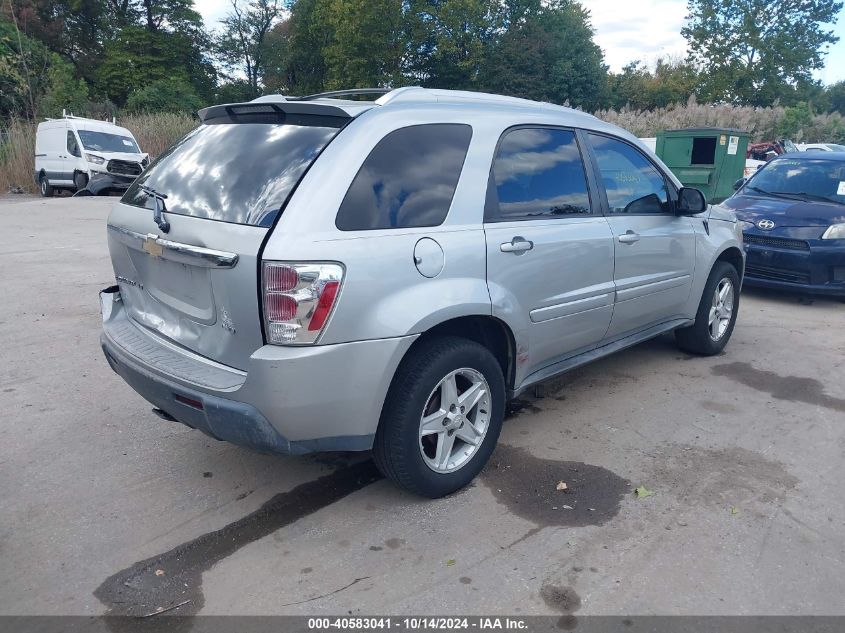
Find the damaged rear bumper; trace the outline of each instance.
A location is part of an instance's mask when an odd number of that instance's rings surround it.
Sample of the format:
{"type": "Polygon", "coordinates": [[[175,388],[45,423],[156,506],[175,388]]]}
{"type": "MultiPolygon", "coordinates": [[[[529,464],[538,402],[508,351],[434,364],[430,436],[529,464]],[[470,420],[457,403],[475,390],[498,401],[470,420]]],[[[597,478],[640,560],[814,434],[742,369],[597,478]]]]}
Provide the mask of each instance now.
{"type": "Polygon", "coordinates": [[[329,345],[293,347],[264,346],[253,352],[245,372],[200,356],[141,327],[128,317],[117,285],[100,292],[103,327],[101,346],[112,369],[168,419],[173,419],[216,438],[264,452],[298,454],[319,451],[358,451],[371,449],[387,388],[398,364],[417,336],[329,345]]]}

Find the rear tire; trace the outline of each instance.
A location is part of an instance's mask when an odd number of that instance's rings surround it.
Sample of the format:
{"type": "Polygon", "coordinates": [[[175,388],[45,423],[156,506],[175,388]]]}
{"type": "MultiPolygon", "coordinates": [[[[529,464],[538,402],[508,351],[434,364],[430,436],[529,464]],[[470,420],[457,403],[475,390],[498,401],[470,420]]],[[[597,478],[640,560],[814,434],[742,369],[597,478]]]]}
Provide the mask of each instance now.
{"type": "Polygon", "coordinates": [[[464,487],[477,476],[488,460],[495,446],[501,429],[505,406],[505,386],[501,367],[491,352],[479,343],[450,335],[420,342],[402,361],[392,381],[386,398],[374,443],[373,454],[376,465],[385,476],[400,486],[414,493],[431,498],[441,497],[464,487]]]}
{"type": "Polygon", "coordinates": [[[50,185],[46,175],[42,173],[39,178],[39,187],[42,197],[52,197],[54,194],[54,189],[52,185],[50,185]]]}
{"type": "Polygon", "coordinates": [[[675,335],[678,346],[686,352],[699,355],[709,356],[717,354],[723,350],[731,336],[738,316],[740,293],[739,294],[740,282],[738,273],[732,265],[723,261],[717,261],[712,270],[704,289],[693,326],[675,330],[675,335]]]}

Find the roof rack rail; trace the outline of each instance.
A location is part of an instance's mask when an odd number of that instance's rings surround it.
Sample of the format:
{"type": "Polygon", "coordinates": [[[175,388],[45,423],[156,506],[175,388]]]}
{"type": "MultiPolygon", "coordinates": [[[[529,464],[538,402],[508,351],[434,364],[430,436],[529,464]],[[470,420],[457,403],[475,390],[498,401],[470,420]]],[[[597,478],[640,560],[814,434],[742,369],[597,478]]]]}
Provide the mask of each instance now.
{"type": "MultiPolygon", "coordinates": [[[[100,123],[109,123],[107,119],[102,120],[100,119],[94,119],[86,117],[78,116],[68,113],[66,109],[62,109],[62,117],[45,117],[45,121],[50,121],[66,119],[70,119],[86,121],[92,121],[100,123]]],[[[116,117],[113,116],[110,124],[116,125],[116,117]]]]}
{"type": "Polygon", "coordinates": [[[361,88],[357,89],[351,89],[332,91],[297,97],[289,96],[285,99],[292,101],[307,101],[325,98],[331,98],[352,96],[359,95],[383,95],[391,92],[394,89],[386,88],[361,88]]]}

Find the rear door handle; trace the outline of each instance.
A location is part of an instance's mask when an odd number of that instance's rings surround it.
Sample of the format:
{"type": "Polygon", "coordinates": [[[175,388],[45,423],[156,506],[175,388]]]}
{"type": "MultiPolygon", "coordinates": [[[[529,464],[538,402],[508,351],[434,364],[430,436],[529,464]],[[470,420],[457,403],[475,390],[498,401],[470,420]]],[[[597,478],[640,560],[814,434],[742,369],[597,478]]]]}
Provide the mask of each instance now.
{"type": "Polygon", "coordinates": [[[635,243],[640,240],[640,236],[632,230],[628,230],[625,234],[619,236],[618,239],[619,242],[625,244],[631,244],[635,243]]]}
{"type": "Polygon", "coordinates": [[[503,243],[499,246],[501,251],[507,253],[514,253],[518,255],[533,249],[534,245],[532,241],[526,240],[520,236],[516,236],[509,242],[503,243]]]}

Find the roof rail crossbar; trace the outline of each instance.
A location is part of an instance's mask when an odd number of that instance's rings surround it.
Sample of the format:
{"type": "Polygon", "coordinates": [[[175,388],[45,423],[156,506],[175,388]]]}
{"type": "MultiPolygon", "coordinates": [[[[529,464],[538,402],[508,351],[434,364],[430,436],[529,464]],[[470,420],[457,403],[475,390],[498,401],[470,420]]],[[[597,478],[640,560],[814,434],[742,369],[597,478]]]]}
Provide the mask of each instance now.
{"type": "Polygon", "coordinates": [[[387,88],[361,88],[359,89],[351,89],[332,91],[297,97],[287,97],[288,100],[295,101],[305,101],[314,100],[322,98],[331,98],[352,96],[359,95],[383,95],[389,93],[393,89],[387,88]]]}

